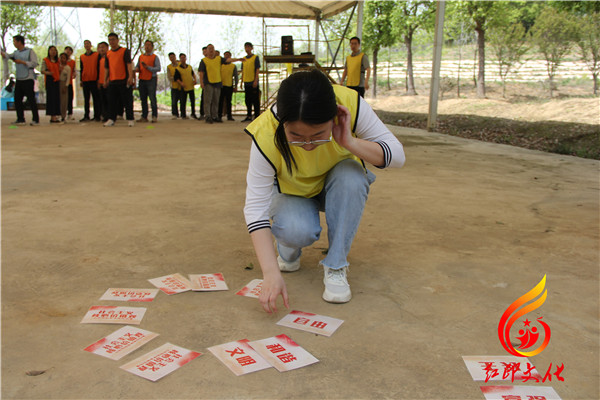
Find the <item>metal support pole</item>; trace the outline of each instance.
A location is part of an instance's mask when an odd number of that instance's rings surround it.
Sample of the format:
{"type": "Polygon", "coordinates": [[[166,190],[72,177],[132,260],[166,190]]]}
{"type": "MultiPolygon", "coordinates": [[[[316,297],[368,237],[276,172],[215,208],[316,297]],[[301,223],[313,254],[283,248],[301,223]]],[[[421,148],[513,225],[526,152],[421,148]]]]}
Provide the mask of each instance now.
{"type": "Polygon", "coordinates": [[[428,131],[434,131],[437,123],[437,114],[438,98],[440,79],[441,60],[443,37],[443,28],[445,8],[445,1],[437,2],[435,27],[434,46],[434,50],[432,66],[432,74],[430,90],[429,105],[429,110],[427,126],[428,131]]]}
{"type": "Polygon", "coordinates": [[[362,41],[363,20],[364,1],[360,0],[356,3],[358,3],[357,25],[357,37],[361,38],[362,41]]]}
{"type": "Polygon", "coordinates": [[[321,19],[319,14],[316,16],[315,25],[315,53],[314,51],[315,56],[315,60],[318,61],[319,53],[319,27],[321,19]]]}

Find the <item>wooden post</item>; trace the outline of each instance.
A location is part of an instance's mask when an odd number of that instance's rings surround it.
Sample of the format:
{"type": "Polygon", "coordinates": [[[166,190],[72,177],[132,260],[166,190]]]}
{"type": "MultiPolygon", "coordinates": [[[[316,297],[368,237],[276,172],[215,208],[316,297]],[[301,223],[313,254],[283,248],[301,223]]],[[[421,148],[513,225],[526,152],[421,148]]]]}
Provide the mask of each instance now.
{"type": "Polygon", "coordinates": [[[441,60],[443,37],[443,28],[445,8],[445,1],[437,1],[434,43],[434,50],[432,66],[432,75],[430,88],[429,107],[427,126],[428,131],[434,131],[437,123],[437,112],[438,98],[440,79],[441,60]]]}
{"type": "Polygon", "coordinates": [[[362,1],[358,1],[358,5],[357,24],[357,37],[361,38],[362,41],[363,16],[364,2],[364,1],[360,0],[362,1]]]}

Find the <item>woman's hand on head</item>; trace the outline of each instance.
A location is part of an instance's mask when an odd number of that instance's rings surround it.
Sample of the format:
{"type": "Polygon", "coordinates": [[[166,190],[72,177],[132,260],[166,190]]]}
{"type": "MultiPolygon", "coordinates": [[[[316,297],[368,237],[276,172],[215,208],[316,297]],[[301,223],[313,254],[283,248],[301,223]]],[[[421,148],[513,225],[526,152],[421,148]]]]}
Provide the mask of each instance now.
{"type": "Polygon", "coordinates": [[[341,146],[345,148],[349,147],[354,138],[351,134],[350,130],[351,116],[349,110],[344,106],[338,105],[337,121],[338,122],[334,121],[332,132],[332,135],[335,141],[341,146]]]}
{"type": "Polygon", "coordinates": [[[277,298],[281,294],[283,301],[285,307],[289,309],[289,301],[286,286],[284,280],[278,270],[278,274],[266,275],[264,277],[261,292],[259,296],[259,302],[267,313],[277,312],[276,303],[277,298]]]}

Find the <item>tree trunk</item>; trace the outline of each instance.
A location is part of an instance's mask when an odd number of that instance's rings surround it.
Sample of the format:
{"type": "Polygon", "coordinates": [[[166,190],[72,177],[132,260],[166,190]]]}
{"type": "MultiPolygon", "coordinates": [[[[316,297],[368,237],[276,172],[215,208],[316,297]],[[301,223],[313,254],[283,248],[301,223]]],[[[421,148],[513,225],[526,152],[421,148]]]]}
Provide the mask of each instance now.
{"type": "Polygon", "coordinates": [[[478,52],[478,65],[477,88],[477,98],[486,98],[485,91],[485,31],[482,27],[478,26],[476,29],[477,34],[478,52]]]}
{"type": "Polygon", "coordinates": [[[372,85],[373,89],[373,98],[376,98],[377,92],[377,57],[379,49],[375,48],[373,51],[373,81],[372,85]]]}
{"type": "Polygon", "coordinates": [[[597,95],[598,91],[598,75],[597,73],[593,73],[593,91],[594,95],[597,95]]]}
{"type": "Polygon", "coordinates": [[[412,57],[413,59],[412,50],[412,32],[404,36],[405,45],[407,50],[407,95],[417,95],[414,84],[413,65],[412,57]]]}
{"type": "Polygon", "coordinates": [[[460,73],[461,69],[462,51],[462,47],[460,43],[459,42],[458,51],[459,49],[458,57],[458,61],[457,80],[457,98],[460,98],[460,73]]]}

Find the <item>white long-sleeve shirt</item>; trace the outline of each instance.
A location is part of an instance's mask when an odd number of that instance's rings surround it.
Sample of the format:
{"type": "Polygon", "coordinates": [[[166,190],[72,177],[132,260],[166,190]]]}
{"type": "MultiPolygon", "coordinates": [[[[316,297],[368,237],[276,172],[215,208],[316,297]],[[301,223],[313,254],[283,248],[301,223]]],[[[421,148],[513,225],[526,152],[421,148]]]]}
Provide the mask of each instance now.
{"type": "MultiPolygon", "coordinates": [[[[247,186],[244,213],[247,226],[250,233],[256,230],[264,228],[270,228],[269,211],[276,172],[269,162],[253,142],[251,146],[249,165],[247,175],[247,186]]],[[[405,157],[402,145],[379,118],[364,99],[360,98],[358,117],[355,132],[358,138],[378,143],[383,148],[385,164],[376,168],[402,167],[405,161],[405,157]]]]}

